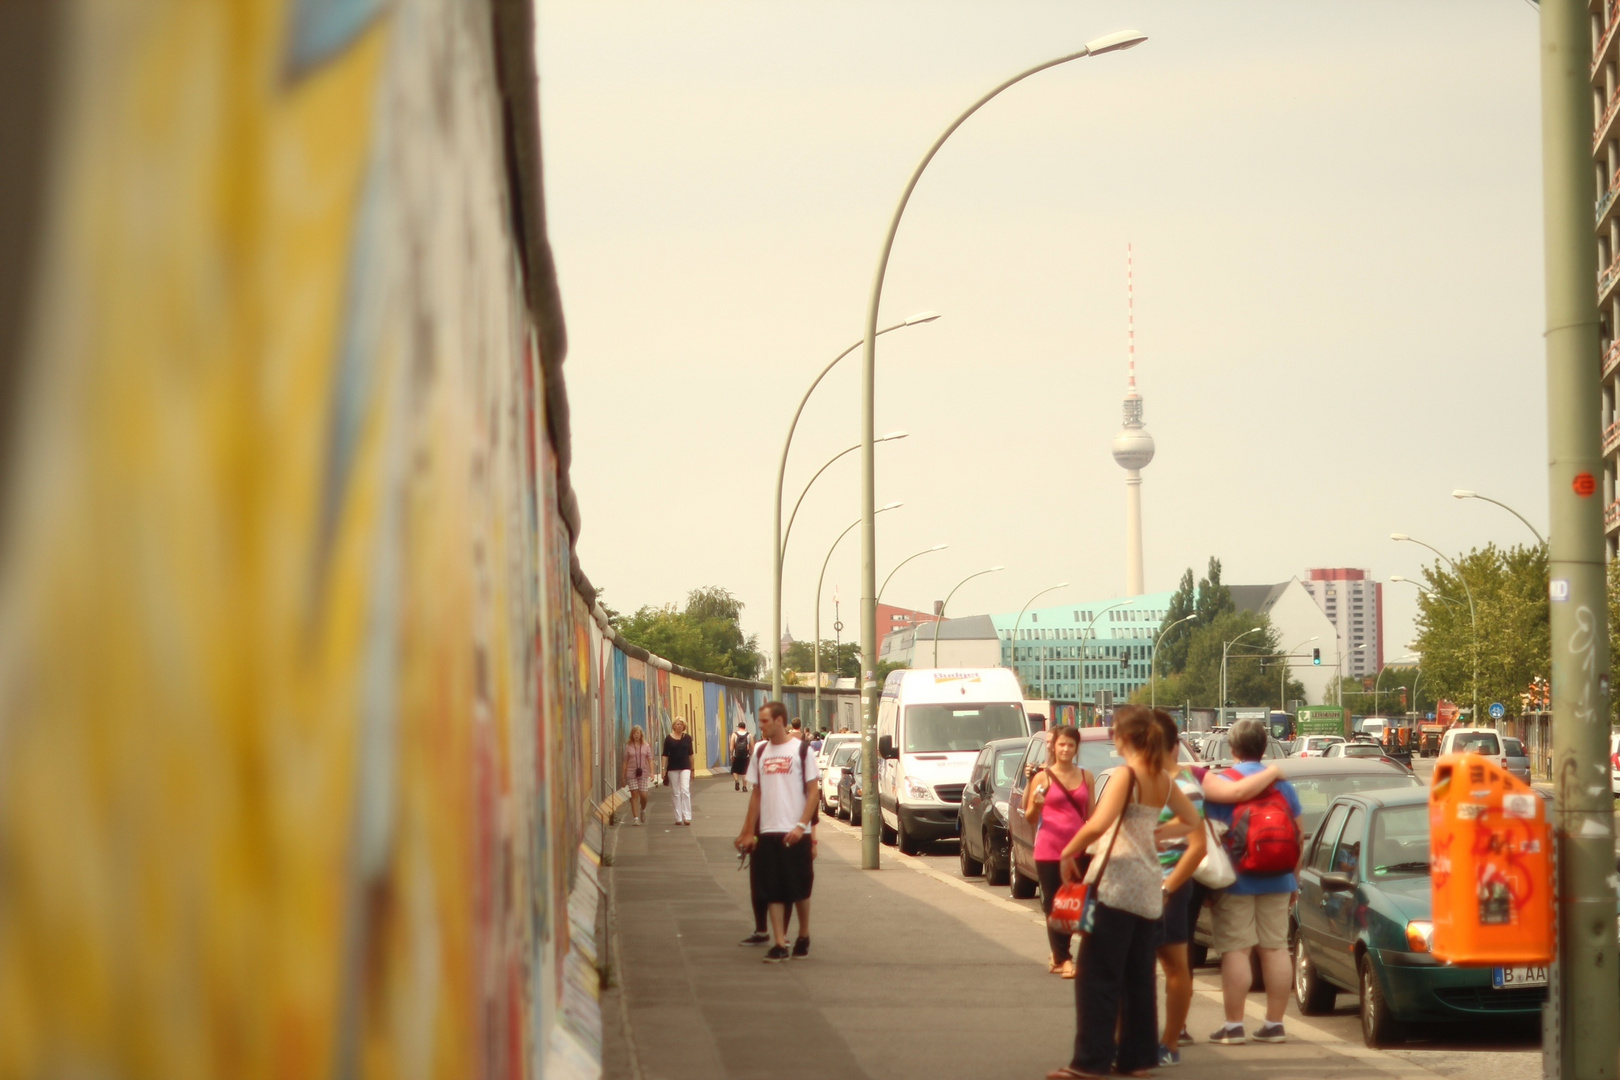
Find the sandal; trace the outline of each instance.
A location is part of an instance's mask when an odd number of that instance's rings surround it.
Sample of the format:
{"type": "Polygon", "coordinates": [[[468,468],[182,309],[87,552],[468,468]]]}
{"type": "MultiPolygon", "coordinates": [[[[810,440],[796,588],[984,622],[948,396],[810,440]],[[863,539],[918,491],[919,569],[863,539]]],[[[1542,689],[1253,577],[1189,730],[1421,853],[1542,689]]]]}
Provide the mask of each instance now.
{"type": "Polygon", "coordinates": [[[1070,960],[1063,963],[1060,974],[1062,978],[1066,980],[1072,980],[1076,978],[1076,969],[1074,961],[1070,960]]]}
{"type": "Polygon", "coordinates": [[[1069,1066],[1065,1066],[1047,1073],[1046,1080],[1106,1080],[1106,1078],[1096,1074],[1076,1070],[1069,1066]]]}
{"type": "Polygon", "coordinates": [[[1049,974],[1061,974],[1063,970],[1063,964],[1056,960],[1052,960],[1049,965],[1049,974]]]}

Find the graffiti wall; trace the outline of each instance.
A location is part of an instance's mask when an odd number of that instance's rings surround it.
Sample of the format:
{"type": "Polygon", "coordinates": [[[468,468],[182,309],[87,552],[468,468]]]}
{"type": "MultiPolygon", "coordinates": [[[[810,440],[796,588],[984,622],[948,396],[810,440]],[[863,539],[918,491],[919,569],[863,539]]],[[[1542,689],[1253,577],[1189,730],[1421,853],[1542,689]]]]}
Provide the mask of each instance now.
{"type": "Polygon", "coordinates": [[[571,554],[579,510],[568,484],[560,320],[543,231],[529,0],[132,0],[59,0],[51,63],[49,198],[41,203],[28,318],[18,337],[21,397],[6,483],[0,622],[0,1077],[559,1077],[592,1074],[601,1032],[594,1006],[595,803],[618,787],[624,736],[637,723],[659,742],[676,716],[686,719],[704,764],[722,769],[724,732],[755,712],[765,688],[702,678],[616,645],[571,554]]]}

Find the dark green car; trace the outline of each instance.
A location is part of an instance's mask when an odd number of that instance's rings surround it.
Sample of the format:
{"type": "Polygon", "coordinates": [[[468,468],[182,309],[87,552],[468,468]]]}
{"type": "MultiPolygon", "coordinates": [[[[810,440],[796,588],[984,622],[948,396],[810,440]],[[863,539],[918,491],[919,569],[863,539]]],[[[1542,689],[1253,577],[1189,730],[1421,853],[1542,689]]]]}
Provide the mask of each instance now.
{"type": "Polygon", "coordinates": [[[1302,857],[1295,915],[1294,992],[1299,1009],[1307,1016],[1330,1012],[1338,992],[1360,993],[1362,1031],[1367,1046],[1376,1048],[1403,1040],[1410,1024],[1538,1016],[1547,995],[1547,969],[1455,967],[1432,956],[1428,791],[1420,787],[1341,795],[1335,799],[1302,857]]]}

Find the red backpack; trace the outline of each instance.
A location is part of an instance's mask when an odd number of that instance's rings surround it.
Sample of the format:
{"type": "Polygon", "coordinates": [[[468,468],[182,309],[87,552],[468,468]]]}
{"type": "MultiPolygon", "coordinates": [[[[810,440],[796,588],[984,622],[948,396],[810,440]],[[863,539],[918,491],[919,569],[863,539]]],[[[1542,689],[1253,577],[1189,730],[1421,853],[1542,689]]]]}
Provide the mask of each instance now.
{"type": "MultiPolygon", "coordinates": [[[[1235,807],[1231,827],[1224,840],[1237,872],[1249,875],[1272,875],[1292,872],[1296,869],[1302,850],[1301,839],[1288,799],[1274,784],[1256,797],[1235,807]]],[[[1245,777],[1236,768],[1222,773],[1228,780],[1237,781],[1245,777]]]]}

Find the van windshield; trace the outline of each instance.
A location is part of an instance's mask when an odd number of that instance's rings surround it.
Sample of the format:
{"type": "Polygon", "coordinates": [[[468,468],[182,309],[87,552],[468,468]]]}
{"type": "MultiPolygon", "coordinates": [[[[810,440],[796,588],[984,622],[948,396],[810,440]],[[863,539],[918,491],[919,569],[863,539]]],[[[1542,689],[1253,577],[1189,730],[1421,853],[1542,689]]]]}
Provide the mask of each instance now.
{"type": "Polygon", "coordinates": [[[1469,732],[1456,735],[1451,751],[1457,753],[1475,752],[1486,755],[1500,755],[1501,751],[1496,734],[1491,732],[1469,732]]]}
{"type": "Polygon", "coordinates": [[[1028,735],[1021,705],[1010,703],[962,703],[909,706],[905,713],[903,753],[930,753],[978,751],[990,740],[1028,735]]]}

